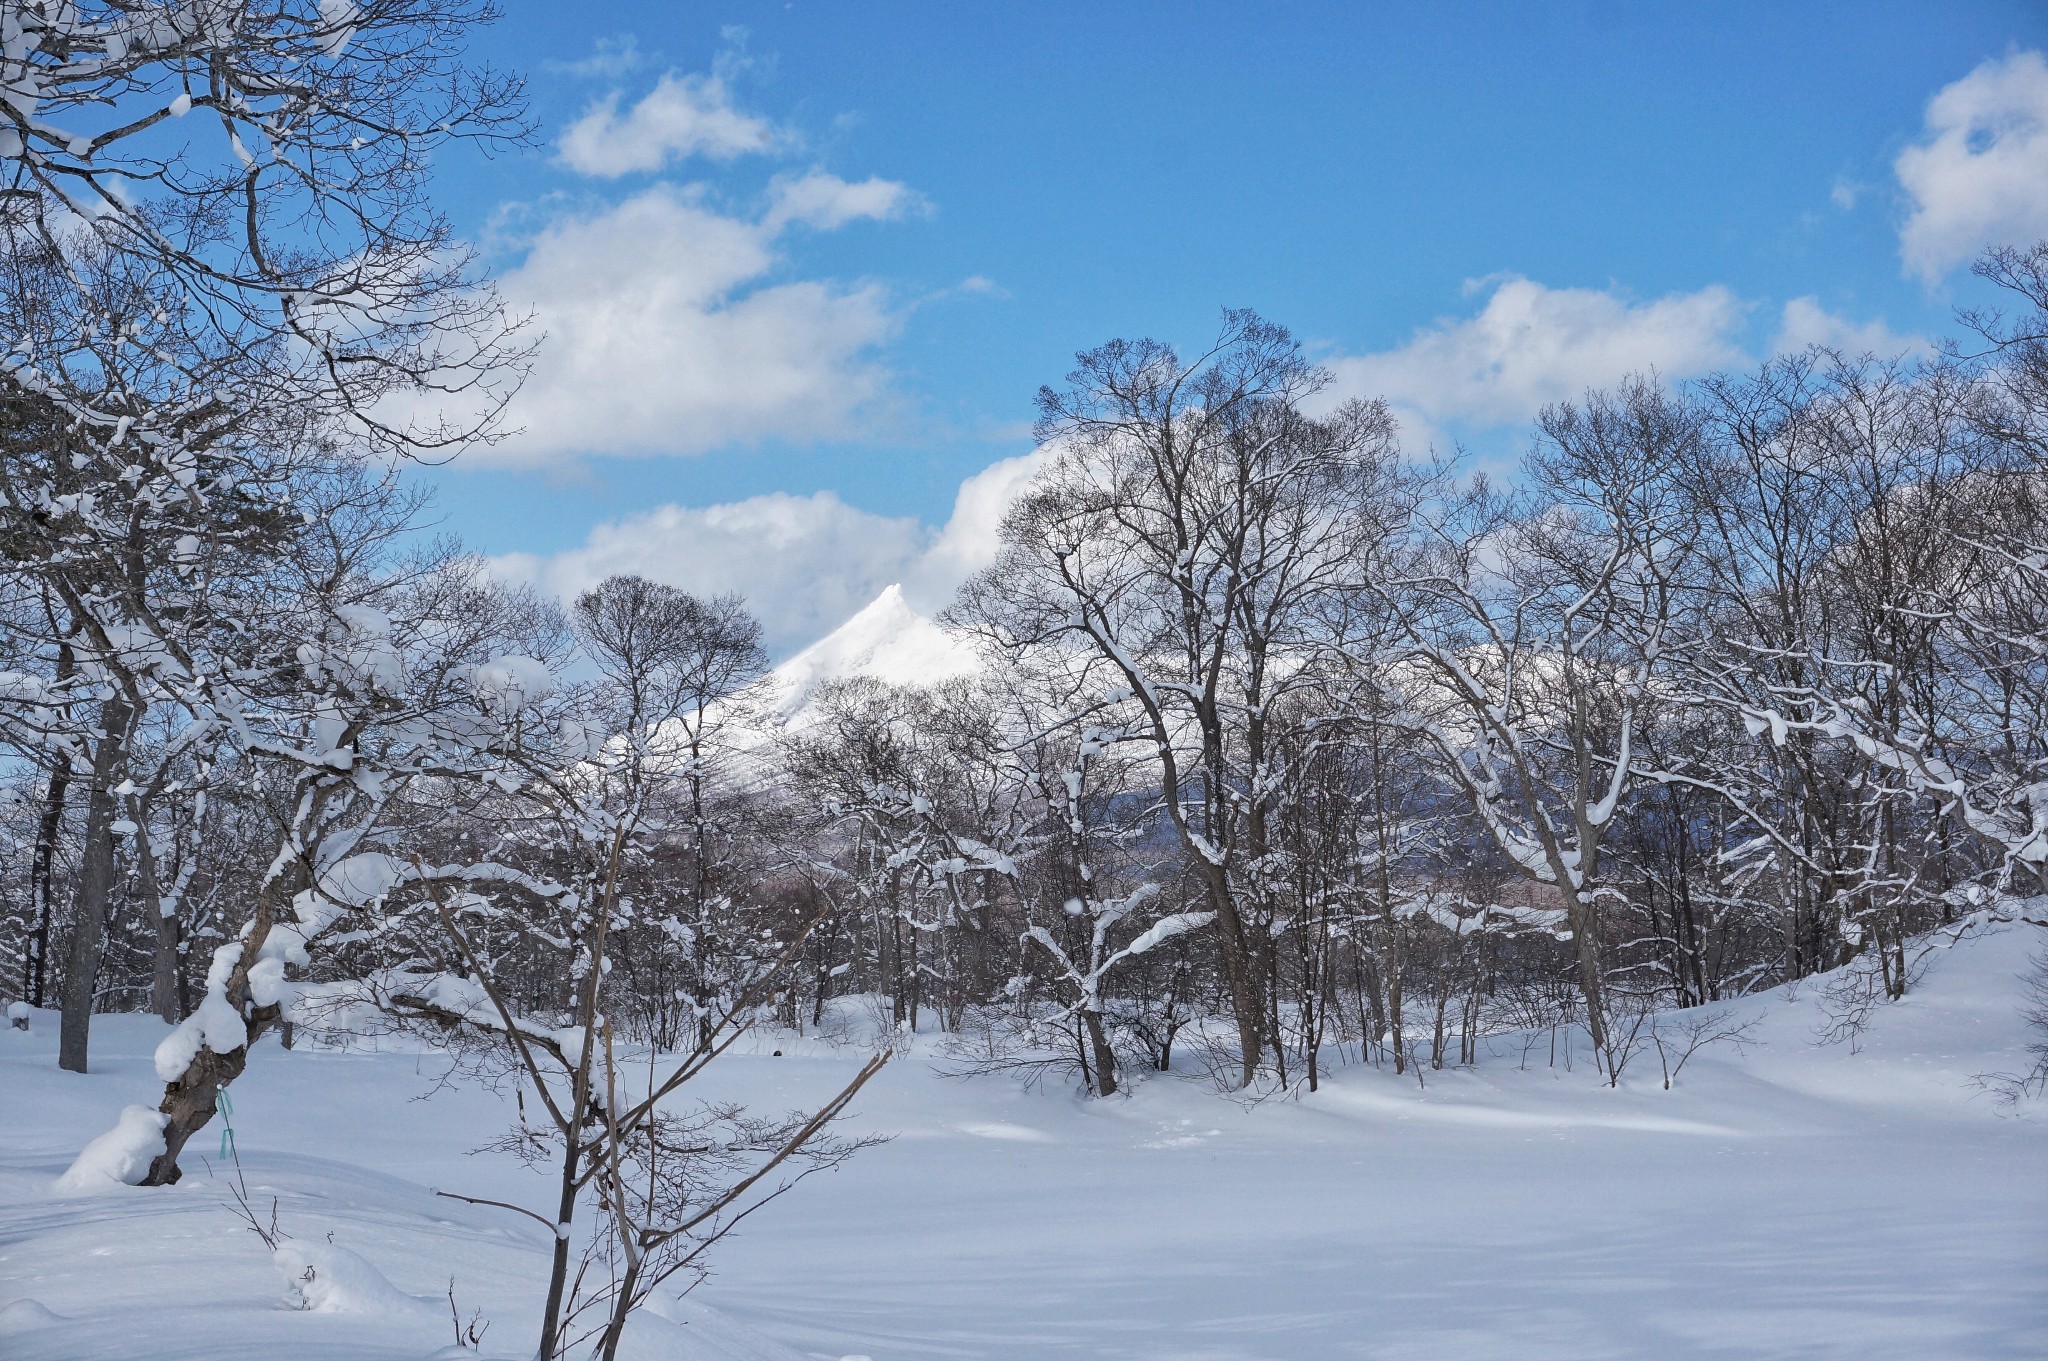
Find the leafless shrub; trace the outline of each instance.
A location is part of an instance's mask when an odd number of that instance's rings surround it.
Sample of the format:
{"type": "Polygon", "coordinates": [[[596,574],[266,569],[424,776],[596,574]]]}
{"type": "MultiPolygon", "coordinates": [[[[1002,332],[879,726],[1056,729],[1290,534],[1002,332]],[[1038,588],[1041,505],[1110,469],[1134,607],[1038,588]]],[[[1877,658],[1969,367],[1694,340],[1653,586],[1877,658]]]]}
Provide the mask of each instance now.
{"type": "Polygon", "coordinates": [[[1741,1017],[1726,1011],[1714,1011],[1703,1014],[1683,1013],[1663,1015],[1652,1019],[1651,1038],[1659,1056],[1665,1090],[1669,1090],[1680,1072],[1693,1055],[1713,1045],[1727,1044],[1740,1054],[1756,1043],[1755,1031],[1762,1017],[1755,1015],[1741,1017]]]}

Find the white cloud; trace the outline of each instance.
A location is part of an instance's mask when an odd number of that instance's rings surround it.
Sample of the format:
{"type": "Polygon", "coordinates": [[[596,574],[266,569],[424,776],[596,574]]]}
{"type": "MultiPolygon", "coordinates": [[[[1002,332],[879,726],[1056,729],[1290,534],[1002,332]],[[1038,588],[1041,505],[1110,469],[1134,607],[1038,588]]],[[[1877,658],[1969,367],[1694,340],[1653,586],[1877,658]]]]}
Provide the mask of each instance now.
{"type": "Polygon", "coordinates": [[[814,281],[762,282],[778,263],[774,242],[783,222],[752,221],[711,211],[694,191],[656,185],[604,211],[557,221],[542,231],[522,264],[501,278],[502,291],[514,305],[529,308],[545,338],[510,417],[522,433],[478,455],[478,462],[533,463],[580,453],[622,455],[683,454],[768,438],[803,440],[855,436],[886,395],[888,376],[872,352],[898,328],[899,316],[882,287],[814,281]]]}
{"type": "Polygon", "coordinates": [[[827,172],[813,171],[797,177],[779,177],[770,185],[770,206],[764,224],[773,231],[793,222],[828,232],[856,220],[893,220],[928,209],[925,199],[901,183],[873,177],[854,184],[827,172]]]}
{"type": "Polygon", "coordinates": [[[1990,244],[2025,245],[2048,234],[2048,67],[2039,51],[2022,51],[1983,64],[1937,93],[1926,107],[1926,137],[1900,153],[1893,167],[1912,207],[1899,235],[1905,270],[1931,283],[1990,244]]]}
{"type": "Polygon", "coordinates": [[[965,480],[956,495],[950,518],[903,580],[911,603],[930,614],[944,608],[961,582],[995,559],[999,545],[998,531],[1004,515],[1047,461],[1043,452],[1036,450],[997,462],[965,480]]]}
{"type": "Polygon", "coordinates": [[[494,572],[567,600],[613,573],[636,573],[698,593],[742,593],[764,625],[766,643],[777,655],[793,651],[835,628],[891,584],[903,584],[907,600],[927,614],[944,607],[961,580],[993,558],[999,519],[1038,465],[1038,454],[1028,454],[996,463],[962,483],[948,524],[936,530],[913,517],[886,517],[851,506],[829,491],[803,496],[775,493],[710,507],[663,506],[593,528],[583,545],[554,555],[508,554],[492,560],[494,572]]]}
{"type": "Polygon", "coordinates": [[[1772,347],[1774,353],[1793,353],[1818,344],[1853,358],[1868,354],[1881,359],[1930,355],[1934,347],[1922,336],[1896,334],[1880,320],[1860,324],[1826,310],[1813,295],[1787,301],[1782,311],[1779,329],[1772,347]]]}
{"type": "Polygon", "coordinates": [[[1720,285],[1635,303],[1612,291],[1551,287],[1514,275],[1474,284],[1492,289],[1477,316],[1438,321],[1392,351],[1327,360],[1339,395],[1387,398],[1411,431],[1445,422],[1474,426],[1504,425],[1529,420],[1545,405],[1639,372],[1655,371],[1670,380],[1691,377],[1744,359],[1734,336],[1744,321],[1747,306],[1720,285]]]}
{"type": "Polygon", "coordinates": [[[547,557],[513,553],[493,560],[493,569],[502,577],[526,582],[566,600],[615,573],[635,573],[701,594],[738,592],[764,623],[765,643],[777,654],[799,647],[831,630],[914,566],[931,541],[931,530],[913,517],[883,517],[848,505],[829,491],[806,496],[775,493],[708,508],[667,505],[595,527],[582,546],[547,557]]]}
{"type": "Polygon", "coordinates": [[[564,132],[557,153],[563,164],[582,174],[610,178],[636,172],[657,172],[674,160],[700,155],[721,159],[769,151],[782,140],[782,134],[767,120],[735,109],[727,85],[720,75],[668,73],[622,117],[619,111],[621,96],[616,90],[595,102],[564,132]]]}

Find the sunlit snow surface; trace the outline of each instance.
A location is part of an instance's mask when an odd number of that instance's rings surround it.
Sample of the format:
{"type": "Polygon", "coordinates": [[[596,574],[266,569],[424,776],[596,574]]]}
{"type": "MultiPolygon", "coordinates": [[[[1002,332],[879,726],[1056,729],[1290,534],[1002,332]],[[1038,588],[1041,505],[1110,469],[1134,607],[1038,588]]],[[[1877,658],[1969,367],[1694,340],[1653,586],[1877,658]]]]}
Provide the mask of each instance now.
{"type": "MultiPolygon", "coordinates": [[[[1426,1092],[1390,1073],[1348,1068],[1317,1095],[1245,1109],[1189,1079],[1143,1082],[1132,1099],[1093,1103],[997,1078],[945,1079],[918,1056],[892,1066],[860,1100],[857,1125],[899,1137],[772,1206],[726,1247],[707,1286],[641,1325],[632,1355],[649,1358],[1324,1358],[2041,1358],[2048,1347],[2048,1105],[2003,1114],[1969,1079],[2023,1065],[2017,981],[2045,932],[2019,927],[1936,954],[1918,992],[1878,1014],[1859,1049],[1815,1046],[1816,988],[1750,1000],[1765,1048],[1698,1055],[1667,1094],[1648,1055],[1617,1093],[1505,1044],[1473,1074],[1432,1074],[1426,1092]]],[[[195,1139],[181,1186],[72,1196],[53,1187],[79,1150],[152,1089],[157,1023],[129,1016],[96,1022],[91,1077],[54,1069],[54,1015],[37,1013],[31,1035],[0,1031],[0,1356],[10,1361],[338,1361],[455,1356],[445,1294],[491,1320],[484,1356],[529,1357],[545,1264],[545,1236],[520,1218],[432,1197],[431,1186],[543,1205],[543,1179],[477,1148],[501,1131],[507,1106],[475,1087],[429,1093],[443,1065],[432,1055],[260,1051],[235,1090],[235,1125],[252,1193],[306,1251],[340,1250],[342,1300],[291,1310],[277,1263],[227,1208],[216,1126],[195,1139]]],[[[821,1096],[858,1062],[853,1051],[783,1038],[729,1062],[721,1090],[778,1108],[821,1096]]]]}
{"type": "Polygon", "coordinates": [[[899,585],[891,585],[845,623],[776,667],[769,680],[773,706],[782,719],[801,725],[818,689],[829,682],[865,676],[894,685],[930,685],[970,673],[976,666],[973,650],[964,637],[951,634],[909,606],[899,585]]]}

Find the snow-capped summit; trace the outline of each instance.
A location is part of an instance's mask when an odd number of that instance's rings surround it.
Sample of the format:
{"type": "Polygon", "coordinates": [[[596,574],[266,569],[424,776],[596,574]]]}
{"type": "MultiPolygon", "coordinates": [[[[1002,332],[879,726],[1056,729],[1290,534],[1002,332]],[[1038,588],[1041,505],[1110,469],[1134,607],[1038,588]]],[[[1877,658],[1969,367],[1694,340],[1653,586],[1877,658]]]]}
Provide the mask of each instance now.
{"type": "Polygon", "coordinates": [[[818,688],[832,681],[864,676],[895,684],[929,684],[972,672],[978,663],[970,646],[920,613],[905,600],[900,584],[892,584],[838,628],[775,668],[770,677],[775,709],[787,720],[800,714],[818,688]]]}

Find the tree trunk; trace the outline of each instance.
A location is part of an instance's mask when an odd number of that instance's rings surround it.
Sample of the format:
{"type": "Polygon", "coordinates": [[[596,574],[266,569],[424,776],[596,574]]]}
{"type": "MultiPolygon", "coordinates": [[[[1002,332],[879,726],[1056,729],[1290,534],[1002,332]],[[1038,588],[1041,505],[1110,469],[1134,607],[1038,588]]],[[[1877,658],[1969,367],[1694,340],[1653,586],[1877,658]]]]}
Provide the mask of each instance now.
{"type": "Polygon", "coordinates": [[[903,964],[904,948],[902,937],[902,922],[894,910],[894,897],[892,893],[886,931],[887,959],[885,970],[891,993],[891,1019],[893,1024],[900,1027],[908,1021],[907,983],[903,964]]]}
{"type": "Polygon", "coordinates": [[[1353,958],[1358,985],[1361,1031],[1361,1062],[1366,1061],[1375,1048],[1378,1052],[1377,1062],[1384,1057],[1387,1028],[1386,1010],[1381,987],[1379,970],[1361,939],[1353,943],[1353,958]]]}
{"type": "Polygon", "coordinates": [[[922,977],[919,964],[919,932],[913,924],[906,934],[908,945],[907,985],[908,995],[908,1020],[910,1031],[914,1034],[918,1030],[920,1004],[922,996],[922,977]]]}
{"type": "Polygon", "coordinates": [[[59,1053],[59,1066],[66,1071],[87,1072],[90,1026],[96,977],[104,947],[107,911],[114,887],[115,776],[123,768],[130,711],[125,699],[117,695],[102,707],[100,737],[94,752],[79,877],[74,899],[71,945],[62,990],[59,1053]]]}
{"type": "Polygon", "coordinates": [[[562,1308],[567,1287],[570,1245],[570,1226],[573,1220],[578,1190],[577,1179],[581,1164],[581,1149],[576,1132],[572,1130],[564,1134],[566,1140],[548,1292],[544,1310],[541,1339],[537,1361],[557,1361],[562,1308]]]}
{"type": "Polygon", "coordinates": [[[156,935],[152,970],[152,1010],[167,1023],[174,1025],[183,1020],[189,1009],[182,968],[182,943],[180,925],[175,912],[164,912],[159,905],[155,910],[156,935]]]}
{"type": "Polygon", "coordinates": [[[1390,1029],[1395,1055],[1395,1069],[1397,1076],[1407,1072],[1408,1056],[1405,1041],[1403,1008],[1405,963],[1402,957],[1399,929],[1390,922],[1386,929],[1388,942],[1387,1001],[1390,1029]]]}
{"type": "Polygon", "coordinates": [[[189,1138],[214,1118],[219,1091],[240,1076],[246,1066],[249,1049],[283,1020],[282,1008],[276,1005],[253,1006],[248,973],[260,956],[280,905],[291,902],[299,875],[274,876],[259,893],[252,919],[241,940],[241,953],[224,986],[225,997],[245,1019],[244,1043],[228,1053],[202,1046],[184,1072],[168,1082],[158,1110],[168,1117],[164,1132],[165,1148],[153,1160],[141,1185],[154,1186],[174,1184],[181,1176],[178,1157],[189,1138]]]}
{"type": "Polygon", "coordinates": [[[1568,897],[1570,922],[1573,932],[1579,987],[1588,1009],[1587,1023],[1592,1044],[1601,1064],[1607,1061],[1608,1036],[1605,1017],[1601,965],[1598,947],[1593,928],[1593,907],[1583,892],[1575,892],[1568,897]]]}
{"type": "Polygon", "coordinates": [[[190,1137],[204,1127],[217,1113],[219,1092],[241,1075],[246,1066],[249,1048],[279,1020],[278,1007],[259,1008],[249,1018],[245,1044],[227,1053],[202,1048],[178,1079],[169,1083],[159,1109],[168,1118],[164,1131],[165,1148],[155,1156],[141,1184],[145,1186],[174,1185],[183,1174],[177,1160],[190,1137]]]}
{"type": "Polygon", "coordinates": [[[187,1010],[183,984],[180,925],[175,910],[166,912],[144,810],[131,805],[130,816],[138,828],[135,834],[137,879],[141,897],[154,919],[155,935],[152,978],[152,1010],[169,1024],[175,1025],[184,1018],[187,1010]]]}
{"type": "Polygon", "coordinates": [[[54,858],[70,782],[70,770],[67,764],[53,769],[47,786],[30,873],[30,893],[34,918],[29,948],[24,958],[23,994],[31,1005],[39,1008],[45,1005],[50,931],[54,914],[54,858]]]}
{"type": "Polygon", "coordinates": [[[1105,1097],[1114,1095],[1118,1089],[1118,1068],[1114,1051],[1109,1042],[1098,1011],[1084,1008],[1081,1013],[1088,1035],[1094,1059],[1096,1094],[1105,1097]]]}
{"type": "MultiPolygon", "coordinates": [[[[31,1005],[40,1008],[46,1001],[50,933],[54,915],[54,858],[71,778],[69,758],[52,767],[37,835],[30,874],[30,890],[34,919],[28,953],[24,960],[24,995],[31,1005]]],[[[76,674],[75,654],[68,639],[58,645],[56,677],[60,683],[76,674]]]]}
{"type": "Polygon", "coordinates": [[[642,1262],[636,1258],[628,1267],[617,1288],[618,1292],[614,1299],[612,1312],[601,1343],[600,1361],[616,1361],[626,1325],[633,1308],[634,1294],[643,1271],[642,1262]]]}
{"type": "Polygon", "coordinates": [[[1216,914],[1214,922],[1222,965],[1239,1039],[1241,1067],[1240,1088],[1248,1088],[1254,1082],[1265,1046],[1263,989],[1236,903],[1219,867],[1204,864],[1204,875],[1209,901],[1216,914]]]}

